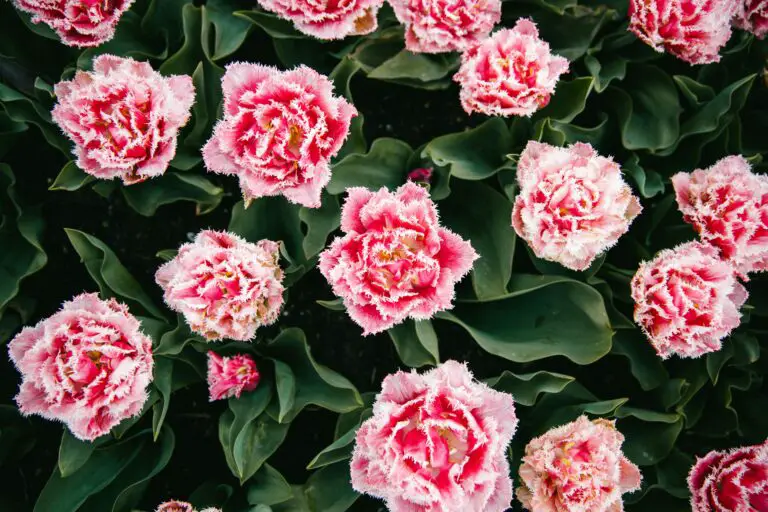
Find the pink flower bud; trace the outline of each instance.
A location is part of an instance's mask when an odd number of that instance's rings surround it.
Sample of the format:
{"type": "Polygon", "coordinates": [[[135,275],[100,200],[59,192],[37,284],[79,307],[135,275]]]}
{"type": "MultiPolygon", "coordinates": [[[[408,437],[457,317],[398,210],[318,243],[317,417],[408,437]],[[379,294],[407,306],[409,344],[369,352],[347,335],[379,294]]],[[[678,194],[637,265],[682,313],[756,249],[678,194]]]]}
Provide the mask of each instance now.
{"type": "Polygon", "coordinates": [[[207,379],[209,388],[210,400],[218,400],[232,397],[239,398],[243,391],[253,391],[259,383],[260,377],[254,358],[247,354],[240,354],[229,357],[220,356],[212,351],[208,351],[208,372],[207,379]]]}

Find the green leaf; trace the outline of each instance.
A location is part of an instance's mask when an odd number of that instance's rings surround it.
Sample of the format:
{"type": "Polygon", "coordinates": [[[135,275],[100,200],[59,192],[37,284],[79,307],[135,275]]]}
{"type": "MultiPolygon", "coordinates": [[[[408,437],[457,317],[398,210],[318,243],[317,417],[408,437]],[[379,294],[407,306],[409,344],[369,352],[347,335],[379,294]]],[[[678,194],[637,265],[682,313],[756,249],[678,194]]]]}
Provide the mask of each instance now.
{"type": "Polygon", "coordinates": [[[621,406],[627,402],[626,398],[602,400],[598,398],[577,382],[573,382],[565,387],[561,392],[554,394],[546,394],[538,402],[529,414],[525,427],[531,430],[536,434],[542,433],[554,427],[566,424],[585,414],[592,416],[611,416],[621,406]]]}
{"type": "Polygon", "coordinates": [[[560,82],[557,86],[555,93],[547,106],[536,113],[536,118],[550,118],[565,123],[569,123],[585,109],[587,100],[594,86],[594,79],[591,77],[581,77],[568,82],[560,82]]]}
{"type": "Polygon", "coordinates": [[[680,114],[682,110],[674,83],[669,76],[657,67],[637,63],[630,68],[626,78],[622,83],[622,89],[612,85],[607,91],[619,122],[623,146],[630,150],[645,149],[656,151],[672,146],[677,140],[680,133],[680,114]]]}
{"type": "Polygon", "coordinates": [[[161,397],[161,404],[153,406],[154,411],[152,425],[154,440],[156,441],[161,432],[162,427],[170,404],[173,381],[173,373],[174,365],[172,360],[168,358],[155,356],[154,360],[153,379],[152,384],[157,390],[161,397]]]}
{"type": "Polygon", "coordinates": [[[200,215],[208,213],[217,207],[222,200],[224,191],[203,176],[187,173],[167,172],[163,176],[127,187],[123,187],[122,191],[127,203],[140,214],[146,216],[153,216],[160,206],[180,201],[188,201],[196,203],[196,213],[200,215]]]}
{"type": "Polygon", "coordinates": [[[303,224],[306,225],[307,231],[302,242],[305,260],[310,260],[324,249],[329,235],[335,231],[340,225],[340,215],[341,211],[337,197],[324,192],[321,197],[321,204],[320,208],[312,208],[302,207],[299,211],[299,217],[303,224]]]}
{"type": "Polygon", "coordinates": [[[468,332],[483,349],[497,356],[516,362],[527,362],[557,355],[562,355],[579,364],[589,364],[604,356],[611,348],[612,331],[601,294],[584,283],[561,277],[547,276],[512,275],[512,292],[505,297],[485,302],[461,302],[451,311],[438,313],[437,317],[459,324],[468,332]]]}
{"type": "Polygon", "coordinates": [[[202,27],[201,36],[204,49],[208,58],[215,61],[228,56],[235,52],[244,42],[252,27],[252,23],[248,20],[234,14],[237,4],[234,0],[208,0],[202,7],[202,27]],[[207,44],[212,41],[212,48],[207,44]]]}
{"type": "Polygon", "coordinates": [[[263,197],[254,201],[246,209],[242,200],[234,206],[228,230],[237,234],[254,243],[263,239],[267,239],[283,243],[293,263],[305,262],[303,245],[304,237],[299,216],[300,207],[289,202],[282,197],[263,197]]]}
{"type": "MultiPolygon", "coordinates": [[[[350,429],[343,435],[337,439],[330,445],[317,454],[307,466],[308,470],[316,469],[340,462],[351,458],[355,440],[356,433],[360,423],[354,427],[350,429]]],[[[372,409],[366,409],[361,418],[361,423],[372,415],[372,409]]]]}
{"type": "Polygon", "coordinates": [[[271,357],[278,359],[290,367],[295,377],[296,388],[293,409],[282,418],[291,422],[295,417],[306,405],[313,404],[337,412],[344,412],[356,409],[362,404],[361,398],[357,390],[346,378],[324,366],[317,363],[311,355],[304,333],[300,329],[288,328],[281,332],[279,336],[270,342],[265,351],[271,357]]]}
{"type": "Polygon", "coordinates": [[[48,189],[52,191],[62,190],[71,191],[78,190],[91,182],[96,181],[94,177],[86,173],[79,168],[74,161],[69,161],[62,169],[55,179],[53,183],[48,189]]]}
{"type": "Polygon", "coordinates": [[[402,50],[367,73],[368,77],[383,80],[409,84],[409,85],[428,84],[432,85],[437,81],[444,79],[459,67],[459,54],[444,54],[432,55],[420,53],[413,53],[407,50],[402,50]]]}
{"type": "Polygon", "coordinates": [[[0,223],[0,292],[0,314],[19,292],[22,281],[44,267],[48,258],[42,246],[43,218],[38,208],[23,210],[17,198],[15,187],[15,178],[9,166],[0,163],[0,223]]]}
{"type": "Polygon", "coordinates": [[[331,179],[326,190],[331,194],[337,195],[345,192],[348,187],[360,186],[373,190],[377,190],[382,187],[393,189],[404,183],[409,170],[407,165],[413,151],[409,145],[399,140],[390,138],[381,138],[374,140],[368,153],[363,155],[357,154],[348,155],[333,166],[331,179]]]}
{"type": "Polygon", "coordinates": [[[512,395],[516,403],[526,406],[531,406],[535,405],[540,395],[546,393],[558,393],[575,380],[574,377],[562,374],[544,371],[540,371],[530,374],[515,374],[505,370],[500,376],[485,381],[488,385],[498,391],[508,393],[512,395]]]}
{"type": "Polygon", "coordinates": [[[272,359],[275,369],[275,380],[279,406],[279,411],[278,422],[283,423],[285,418],[293,408],[296,394],[296,383],[295,378],[290,366],[278,360],[272,359]]]}
{"type": "MultiPolygon", "coordinates": [[[[349,102],[354,104],[353,98],[351,92],[351,81],[360,69],[360,64],[346,56],[335,66],[328,78],[333,82],[336,93],[344,96],[349,102]]],[[[352,119],[347,139],[333,161],[338,161],[351,154],[366,152],[367,144],[363,132],[364,115],[358,111],[358,114],[352,119]]]]}
{"type": "Polygon", "coordinates": [[[617,425],[619,429],[625,436],[626,440],[623,446],[624,453],[635,463],[642,466],[646,466],[658,463],[670,453],[683,427],[683,417],[677,414],[663,413],[623,406],[616,411],[617,418],[625,418],[619,420],[617,425]]]}
{"type": "Polygon", "coordinates": [[[322,468],[312,474],[304,486],[294,486],[293,490],[294,494],[292,500],[272,506],[273,512],[343,512],[350,508],[360,495],[352,489],[348,463],[337,463],[322,468]]]}
{"type": "Polygon", "coordinates": [[[264,464],[254,475],[248,488],[247,495],[249,505],[265,505],[269,506],[287,501],[292,498],[292,491],[290,485],[278,471],[273,468],[268,464],[264,464]]]}
{"type": "Polygon", "coordinates": [[[661,175],[657,172],[643,169],[639,164],[639,157],[633,153],[623,164],[622,169],[633,178],[641,195],[646,198],[650,198],[655,196],[664,192],[665,188],[661,175]]]}
{"type": "Polygon", "coordinates": [[[115,36],[110,40],[96,47],[86,48],[77,59],[77,68],[82,69],[88,69],[92,67],[92,62],[98,55],[107,54],[129,57],[143,61],[148,58],[157,59],[166,59],[168,50],[167,43],[158,34],[146,30],[139,15],[131,10],[122,15],[116,29],[115,36]]]}
{"type": "Polygon", "coordinates": [[[162,311],[156,307],[149,297],[122,264],[113,251],[100,240],[92,236],[77,230],[65,228],[65,232],[89,273],[99,287],[103,298],[115,297],[127,303],[137,314],[136,307],[149,313],[159,319],[165,319],[162,311]]]}
{"type": "Polygon", "coordinates": [[[629,362],[631,373],[637,380],[643,390],[649,390],[657,388],[669,379],[669,375],[651,345],[642,332],[636,329],[616,331],[613,342],[612,353],[618,355],[626,357],[629,362]]]}
{"type": "Polygon", "coordinates": [[[275,39],[299,39],[307,37],[296,30],[291,22],[281,18],[274,14],[268,12],[255,10],[249,11],[240,11],[234,12],[234,16],[241,18],[259,27],[271,37],[275,39]]]}
{"type": "Polygon", "coordinates": [[[198,335],[191,332],[183,317],[180,314],[177,318],[177,325],[174,329],[164,333],[155,344],[154,356],[174,356],[179,354],[189,342],[207,343],[204,339],[198,335]]]}
{"type": "Polygon", "coordinates": [[[585,55],[584,62],[588,70],[595,80],[594,84],[596,93],[601,93],[615,80],[623,80],[626,75],[628,61],[623,57],[616,55],[585,55]]]}
{"type": "Polygon", "coordinates": [[[440,213],[444,225],[472,244],[479,257],[474,263],[471,275],[474,292],[478,300],[489,300],[507,295],[507,284],[511,277],[516,238],[515,232],[511,225],[512,204],[507,198],[484,183],[465,181],[456,181],[453,186],[453,193],[440,203],[440,213]]]}
{"type": "Polygon", "coordinates": [[[98,445],[98,442],[89,442],[78,439],[67,429],[65,429],[62,436],[58,457],[58,471],[63,479],[77,472],[89,459],[98,445]]]}
{"type": "Polygon", "coordinates": [[[4,110],[8,118],[16,123],[31,124],[38,128],[49,145],[57,149],[66,157],[70,158],[70,143],[62,134],[58,127],[54,126],[50,114],[49,108],[43,105],[38,101],[0,83],[0,109],[4,110]]]}
{"type": "Polygon", "coordinates": [[[477,127],[463,132],[444,135],[436,138],[429,142],[422,152],[422,157],[429,158],[438,166],[450,166],[451,175],[459,179],[472,180],[481,180],[493,175],[501,169],[507,162],[506,155],[512,152],[512,137],[506,124],[501,118],[493,118],[477,127]]]}
{"type": "Polygon", "coordinates": [[[243,429],[238,435],[233,446],[233,457],[238,469],[238,475],[241,485],[257,472],[268,458],[279,448],[287,434],[289,424],[282,424],[274,420],[267,414],[261,414],[258,418],[246,424],[243,429]]]}
{"type": "Polygon", "coordinates": [[[437,366],[440,362],[437,337],[435,333],[430,320],[415,321],[411,320],[406,321],[389,329],[388,333],[394,344],[398,355],[405,365],[416,368],[427,365],[437,366]]]}

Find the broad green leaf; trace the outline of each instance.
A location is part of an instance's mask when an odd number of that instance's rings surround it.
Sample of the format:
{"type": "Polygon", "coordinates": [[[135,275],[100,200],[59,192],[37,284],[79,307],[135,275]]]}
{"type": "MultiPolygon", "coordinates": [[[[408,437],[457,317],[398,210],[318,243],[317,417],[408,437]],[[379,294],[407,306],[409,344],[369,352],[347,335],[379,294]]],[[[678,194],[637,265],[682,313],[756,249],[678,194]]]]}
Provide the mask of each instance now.
{"type": "Polygon", "coordinates": [[[246,209],[242,201],[238,202],[233,208],[228,230],[237,234],[254,243],[263,239],[267,239],[278,242],[283,242],[292,262],[300,263],[305,261],[303,245],[304,236],[302,232],[299,215],[300,207],[288,202],[284,197],[263,197],[253,201],[246,209]]]}
{"type": "Polygon", "coordinates": [[[657,463],[666,457],[672,449],[683,426],[683,419],[679,414],[661,413],[623,406],[616,411],[616,417],[623,418],[618,421],[617,426],[626,438],[623,448],[624,453],[635,463],[642,466],[647,466],[657,463]]]}
{"type": "Polygon", "coordinates": [[[254,9],[250,11],[240,11],[234,12],[234,16],[247,21],[250,23],[259,27],[271,37],[275,39],[300,39],[306,37],[295,29],[292,23],[272,13],[254,9]]]}
{"type": "Polygon", "coordinates": [[[87,499],[105,488],[119,477],[120,473],[137,457],[146,443],[151,442],[148,435],[137,435],[130,439],[95,450],[80,469],[67,477],[63,478],[57,466],[41,492],[34,507],[34,512],[77,512],[87,499]],[[98,474],[98,478],[93,477],[98,474]]]}
{"type": "Polygon", "coordinates": [[[278,421],[282,423],[285,418],[293,408],[296,392],[296,384],[295,377],[290,367],[281,361],[274,359],[272,361],[275,368],[275,384],[278,398],[279,410],[278,421]]]}
{"type": "Polygon", "coordinates": [[[272,506],[273,512],[343,512],[350,508],[360,495],[352,489],[348,463],[343,462],[326,466],[314,472],[303,486],[294,486],[292,500],[272,506]]]}
{"type": "Polygon", "coordinates": [[[657,67],[643,64],[638,64],[631,66],[621,88],[612,85],[605,93],[610,95],[612,105],[618,120],[623,146],[630,150],[645,149],[657,151],[670,147],[676,142],[680,133],[680,114],[682,110],[676,88],[671,78],[657,67]]]}
{"type": "Polygon", "coordinates": [[[263,464],[259,470],[254,474],[248,488],[247,493],[248,503],[251,505],[265,505],[269,506],[287,501],[292,498],[292,491],[290,485],[278,471],[273,468],[268,464],[263,464]]]}
{"type": "Polygon", "coordinates": [[[627,357],[631,372],[643,390],[655,389],[666,381],[669,376],[660,359],[643,333],[636,329],[631,330],[621,330],[616,332],[613,342],[612,353],[618,355],[627,357]]]}
{"type": "Polygon", "coordinates": [[[420,53],[413,53],[407,50],[403,50],[367,73],[368,77],[383,80],[396,81],[405,79],[426,84],[443,79],[458,68],[459,60],[458,55],[432,55],[420,53]]]}
{"type": "Polygon", "coordinates": [[[512,204],[507,198],[484,183],[456,180],[453,186],[453,193],[445,200],[439,203],[440,213],[444,225],[470,242],[480,258],[474,262],[471,275],[473,287],[476,297],[480,300],[488,300],[504,296],[507,292],[507,284],[511,276],[516,237],[515,232],[511,225],[512,204]]]}
{"type": "Polygon", "coordinates": [[[238,49],[244,42],[252,27],[252,23],[248,20],[234,14],[238,3],[232,0],[208,0],[202,7],[202,27],[201,36],[204,50],[209,58],[214,61],[227,57],[238,49]],[[212,48],[207,44],[211,40],[212,48]]]}
{"type": "Polygon", "coordinates": [[[398,355],[405,365],[416,368],[427,365],[437,366],[440,361],[438,347],[438,341],[430,320],[414,321],[410,319],[389,329],[388,333],[394,344],[398,355]]]}
{"type": "Polygon", "coordinates": [[[529,374],[515,374],[505,370],[500,376],[491,379],[487,379],[486,383],[497,391],[508,393],[512,395],[516,403],[526,406],[531,406],[535,405],[540,395],[546,393],[558,393],[575,380],[574,377],[562,374],[544,371],[540,371],[529,374]]]}
{"type": "Polygon", "coordinates": [[[177,326],[172,330],[165,332],[155,343],[155,347],[153,352],[155,356],[174,356],[179,354],[189,342],[193,342],[206,343],[204,339],[196,334],[192,333],[182,316],[178,314],[177,321],[177,326]]]}
{"type": "Polygon", "coordinates": [[[595,361],[609,352],[613,333],[601,294],[588,285],[564,277],[546,276],[512,275],[512,292],[505,297],[485,302],[459,302],[453,310],[438,313],[437,317],[459,324],[468,332],[483,349],[497,356],[516,362],[527,362],[558,355],[562,355],[579,364],[587,364],[595,361]]]}
{"type": "Polygon", "coordinates": [[[224,193],[223,189],[215,185],[205,177],[189,173],[167,172],[161,177],[150,180],[121,189],[128,204],[140,214],[146,216],[153,216],[160,206],[180,201],[188,201],[196,203],[196,213],[200,215],[208,213],[217,207],[221,201],[224,193]]]}
{"type": "Polygon", "coordinates": [[[238,470],[238,476],[241,484],[245,482],[259,470],[267,459],[279,448],[286,436],[290,424],[281,424],[274,420],[267,414],[261,414],[258,418],[246,424],[235,440],[233,448],[233,457],[238,470]]]}
{"type": "MultiPolygon", "coordinates": [[[[330,74],[329,78],[334,84],[335,93],[342,95],[350,102],[354,104],[353,98],[351,92],[351,81],[360,69],[359,63],[345,56],[336,66],[330,74]]],[[[344,144],[334,159],[334,161],[339,161],[348,155],[357,153],[361,154],[366,151],[367,145],[363,132],[364,115],[358,111],[357,115],[353,118],[351,122],[348,136],[344,144]]]]}
{"type": "Polygon", "coordinates": [[[528,416],[525,428],[536,434],[540,434],[554,427],[566,424],[582,415],[586,415],[591,418],[595,416],[612,416],[616,410],[627,402],[627,398],[621,398],[605,400],[601,400],[577,382],[571,382],[559,393],[546,394],[538,401],[528,416]]]}
{"type": "Polygon", "coordinates": [[[15,90],[0,82],[0,109],[4,110],[7,118],[17,123],[30,124],[34,125],[39,129],[47,143],[61,152],[65,157],[69,158],[71,146],[69,142],[62,134],[59,128],[53,125],[48,106],[44,106],[38,101],[15,90]]]}
{"type": "MultiPolygon", "coordinates": [[[[575,5],[564,13],[548,11],[539,11],[535,13],[534,19],[537,23],[542,38],[550,44],[553,53],[565,57],[572,63],[584,55],[588,50],[602,27],[616,15],[615,11],[603,8],[593,9],[579,5],[575,5]]],[[[505,5],[504,14],[505,20],[515,15],[530,16],[530,8],[519,3],[514,10],[508,10],[505,5]]],[[[555,4],[576,4],[574,0],[550,0],[546,3],[555,4]]]]}
{"type": "Polygon", "coordinates": [[[584,111],[587,100],[594,86],[594,79],[591,77],[581,77],[568,82],[560,82],[557,86],[555,93],[547,106],[536,113],[536,117],[542,119],[547,117],[563,123],[570,123],[578,115],[584,111]]]}
{"type": "Polygon", "coordinates": [[[337,412],[344,412],[356,409],[362,404],[361,397],[353,385],[343,376],[316,362],[312,357],[303,332],[295,328],[287,328],[265,348],[265,352],[271,357],[278,359],[290,367],[295,377],[296,385],[296,390],[293,409],[283,418],[290,422],[306,405],[313,404],[337,412]]]}
{"type": "Polygon", "coordinates": [[[320,208],[313,208],[301,207],[299,211],[299,217],[303,224],[306,225],[307,231],[302,242],[305,260],[310,260],[324,249],[329,235],[335,231],[340,225],[340,215],[341,211],[337,197],[324,192],[321,197],[322,202],[320,208]]]}
{"type": "Polygon", "coordinates": [[[384,187],[393,189],[404,183],[409,171],[407,164],[413,153],[412,148],[406,143],[396,139],[388,138],[380,138],[374,140],[368,153],[364,154],[350,154],[332,166],[332,176],[327,188],[328,192],[335,195],[345,192],[347,188],[359,186],[374,190],[384,187]]]}
{"type": "Polygon", "coordinates": [[[130,10],[121,15],[114,37],[110,40],[97,46],[85,49],[77,59],[77,68],[82,69],[92,69],[92,62],[98,55],[107,54],[133,58],[142,61],[147,60],[147,58],[160,59],[166,58],[168,54],[167,42],[159,34],[146,30],[139,15],[130,10]]]}
{"type": "Polygon", "coordinates": [[[22,208],[18,200],[15,188],[15,178],[9,166],[0,163],[0,248],[0,313],[17,295],[23,280],[42,269],[46,265],[48,258],[42,246],[43,218],[38,208],[22,208]]]}
{"type": "Polygon", "coordinates": [[[618,55],[613,54],[607,55],[597,54],[599,55],[586,55],[584,58],[584,63],[595,81],[594,84],[596,93],[601,93],[615,80],[623,80],[626,75],[628,61],[624,58],[618,55]]]}
{"type": "Polygon", "coordinates": [[[138,306],[159,319],[164,319],[163,313],[152,301],[110,248],[100,240],[90,235],[74,229],[65,229],[66,234],[91,276],[99,287],[103,298],[115,297],[133,307],[138,306]]]}
{"type": "Polygon", "coordinates": [[[609,118],[606,114],[601,112],[599,115],[601,120],[596,126],[590,127],[584,127],[547,118],[537,123],[534,129],[533,139],[543,142],[558,146],[563,146],[577,142],[583,142],[592,144],[593,146],[600,147],[609,132],[609,118]]]}
{"type": "Polygon", "coordinates": [[[459,179],[472,180],[480,180],[493,175],[506,163],[506,155],[512,152],[512,137],[506,124],[501,118],[493,118],[477,127],[463,132],[444,135],[430,141],[422,152],[422,157],[430,158],[437,166],[450,166],[451,175],[459,179]]]}
{"type": "Polygon", "coordinates": [[[646,198],[650,198],[655,196],[664,192],[665,188],[661,175],[657,171],[643,169],[639,164],[639,157],[633,153],[622,165],[623,171],[632,177],[641,195],[646,198]]]}
{"type": "Polygon", "coordinates": [[[152,424],[154,440],[156,441],[161,432],[162,427],[170,404],[172,390],[174,365],[173,360],[163,357],[154,357],[153,379],[152,384],[158,391],[161,397],[161,402],[153,407],[153,419],[152,424]]]}
{"type": "Polygon", "coordinates": [[[58,461],[58,470],[62,478],[66,478],[80,469],[88,460],[98,445],[99,441],[94,442],[84,441],[76,438],[68,429],[64,430],[59,448],[58,461]]]}
{"type": "Polygon", "coordinates": [[[62,190],[71,191],[78,190],[91,182],[96,181],[94,177],[86,173],[79,168],[74,161],[69,161],[62,169],[55,179],[53,183],[48,189],[52,191],[62,190]]]}

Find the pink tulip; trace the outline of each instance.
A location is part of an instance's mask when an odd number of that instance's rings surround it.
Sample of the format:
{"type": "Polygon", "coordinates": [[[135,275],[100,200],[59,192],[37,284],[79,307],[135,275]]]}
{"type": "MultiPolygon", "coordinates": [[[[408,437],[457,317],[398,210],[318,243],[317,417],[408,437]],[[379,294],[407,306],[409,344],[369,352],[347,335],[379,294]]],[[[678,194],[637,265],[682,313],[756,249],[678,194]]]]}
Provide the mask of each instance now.
{"type": "Polygon", "coordinates": [[[342,39],[348,36],[369,34],[377,29],[377,14],[385,0],[344,0],[338,1],[322,0],[318,1],[302,0],[297,1],[283,0],[257,0],[264,9],[275,13],[281,18],[291,21],[299,32],[324,40],[331,40],[342,39]]]}
{"type": "Polygon", "coordinates": [[[208,371],[207,378],[209,389],[210,400],[213,401],[232,397],[239,398],[243,391],[253,391],[259,383],[260,377],[254,358],[247,354],[239,354],[229,357],[220,356],[212,351],[208,351],[208,371]]]}

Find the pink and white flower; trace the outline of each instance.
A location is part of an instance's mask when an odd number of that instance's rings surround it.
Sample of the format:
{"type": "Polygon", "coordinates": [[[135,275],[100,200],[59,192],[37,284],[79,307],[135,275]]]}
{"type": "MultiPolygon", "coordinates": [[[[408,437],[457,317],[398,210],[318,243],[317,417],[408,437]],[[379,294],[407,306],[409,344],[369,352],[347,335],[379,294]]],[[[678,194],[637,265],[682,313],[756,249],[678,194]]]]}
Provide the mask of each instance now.
{"type": "Polygon", "coordinates": [[[103,302],[95,293],[84,293],[63,304],[61,310],[33,327],[25,327],[9,344],[10,357],[22,375],[22,381],[16,401],[23,416],[36,414],[45,418],[63,422],[78,439],[91,440],[106,434],[121,421],[139,414],[148,396],[146,389],[152,380],[152,340],[141,331],[139,321],[129,313],[128,307],[112,299],[103,302]]]}
{"type": "Polygon", "coordinates": [[[501,0],[389,0],[398,20],[405,25],[405,37],[406,49],[415,53],[436,53],[465,50],[487,38],[493,28],[501,19],[501,0]]]}
{"type": "Polygon", "coordinates": [[[419,183],[426,183],[428,184],[431,180],[434,173],[433,168],[418,168],[414,169],[408,173],[407,179],[414,182],[419,183]]]}
{"type": "Polygon", "coordinates": [[[239,398],[243,391],[253,391],[257,386],[260,380],[260,375],[253,357],[247,354],[239,354],[228,357],[220,356],[212,351],[208,351],[208,370],[207,377],[210,399],[212,401],[233,397],[239,398]]]}
{"type": "Polygon", "coordinates": [[[231,233],[202,230],[192,242],[181,246],[176,257],[159,268],[155,277],[157,283],[163,288],[165,301],[171,309],[182,314],[192,330],[210,341],[226,338],[243,341],[252,339],[258,327],[272,324],[277,318],[283,302],[283,273],[278,264],[279,256],[278,243],[267,240],[251,243],[231,233]]]}
{"type": "Polygon", "coordinates": [[[32,23],[44,23],[55,31],[65,45],[83,48],[97,46],[112,39],[117,25],[121,17],[130,7],[134,0],[12,0],[17,8],[32,15],[32,23]]]}
{"type": "Polygon", "coordinates": [[[640,39],[658,52],[667,52],[691,64],[702,64],[718,62],[720,58],[719,51],[727,42],[731,35],[731,20],[737,11],[739,0],[630,0],[629,7],[630,22],[629,29],[640,39]]]}
{"type": "Polygon", "coordinates": [[[502,29],[462,53],[460,69],[453,79],[461,86],[460,97],[463,108],[467,113],[478,112],[488,115],[509,116],[529,116],[548,104],[561,74],[568,72],[569,64],[567,59],[551,54],[549,44],[539,38],[537,26],[530,19],[519,19],[513,29],[502,29]]]}
{"type": "MultiPolygon", "coordinates": [[[[156,510],[156,512],[197,512],[191,504],[184,502],[173,500],[164,503],[159,506],[156,510]]],[[[210,507],[200,511],[201,512],[223,512],[218,508],[210,507]]]]}
{"type": "Polygon", "coordinates": [[[741,156],[730,156],[722,159],[709,168],[696,170],[692,173],[677,173],[672,179],[678,205],[685,221],[693,225],[703,242],[716,246],[720,251],[722,257],[733,265],[743,276],[750,272],[768,270],[768,176],[752,173],[748,162],[741,156]]]}
{"type": "Polygon", "coordinates": [[[625,457],[620,449],[625,437],[615,428],[614,421],[602,419],[590,420],[584,415],[574,421],[548,431],[528,443],[519,471],[522,485],[518,490],[518,498],[526,509],[536,512],[617,512],[623,510],[622,495],[640,488],[641,476],[639,468],[625,457]]]}
{"type": "Polygon", "coordinates": [[[758,39],[764,39],[768,32],[768,2],[765,0],[737,0],[738,5],[734,22],[734,26],[753,33],[758,39]]]}
{"type": "Polygon", "coordinates": [[[712,451],[696,462],[692,468],[688,478],[688,485],[692,495],[691,502],[692,512],[713,512],[717,511],[740,512],[768,512],[768,442],[759,445],[737,448],[726,452],[712,451]]]}
{"type": "Polygon", "coordinates": [[[333,96],[333,86],[328,78],[303,65],[283,73],[275,68],[257,64],[235,63],[228,66],[222,81],[224,97],[224,117],[216,125],[213,136],[203,148],[203,155],[207,168],[213,172],[238,175],[245,201],[265,196],[283,195],[292,202],[309,207],[320,207],[320,193],[330,179],[330,159],[337,154],[348,134],[351,120],[357,113],[356,109],[342,97],[333,96]]]}
{"type": "Polygon", "coordinates": [[[78,167],[87,173],[102,179],[120,178],[127,185],[162,175],[175,155],[178,132],[188,121],[195,94],[190,76],[163,77],[147,63],[110,55],[100,55],[94,61],[92,72],[78,71],[72,80],[59,82],[54,88],[58,101],[52,112],[52,118],[74,143],[78,167]]]}
{"type": "Polygon", "coordinates": [[[320,254],[319,269],[332,286],[335,294],[342,298],[350,317],[364,329],[364,335],[381,332],[409,318],[428,319],[439,311],[451,308],[455,283],[468,273],[478,256],[470,244],[439,224],[437,210],[425,188],[409,181],[393,193],[382,187],[377,193],[357,187],[347,189],[348,196],[341,213],[341,228],[345,236],[334,240],[330,247],[320,254]]]}
{"type": "Polygon", "coordinates": [[[526,241],[537,257],[558,263],[570,269],[579,271],[587,269],[597,256],[615,244],[642,209],[639,202],[622,178],[619,165],[610,158],[599,156],[590,144],[576,143],[566,149],[534,141],[530,141],[522,153],[518,162],[517,175],[520,190],[515,200],[512,217],[512,225],[519,236],[526,241]]]}
{"type": "Polygon", "coordinates": [[[363,423],[357,433],[351,465],[352,486],[356,491],[384,499],[390,512],[501,512],[508,508],[513,495],[506,450],[517,425],[513,396],[492,389],[474,379],[465,364],[449,361],[423,374],[398,372],[385,378],[373,407],[373,416],[363,423]]]}
{"type": "Polygon", "coordinates": [[[257,0],[264,9],[275,13],[281,18],[291,21],[299,32],[324,40],[331,40],[342,39],[348,36],[369,34],[377,29],[377,14],[385,0],[343,0],[339,1],[325,0],[316,1],[306,0],[291,1],[287,0],[257,0]]]}
{"type": "Polygon", "coordinates": [[[666,358],[673,354],[683,357],[696,357],[721,349],[721,340],[740,324],[739,310],[746,300],[748,291],[738,282],[732,266],[720,259],[716,247],[698,242],[690,242],[673,249],[666,249],[659,252],[653,260],[641,264],[631,283],[631,293],[635,304],[634,319],[641,327],[660,356],[666,358]]]}

